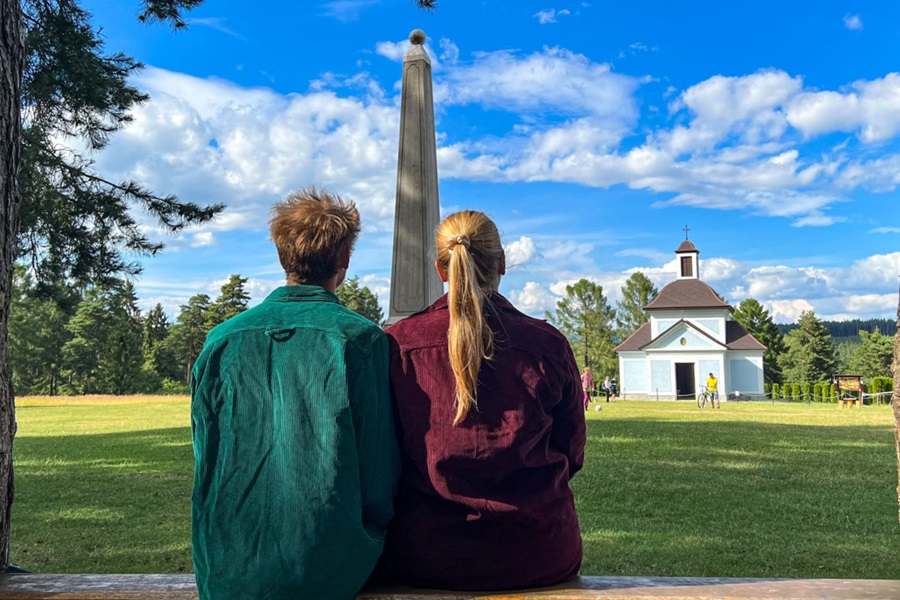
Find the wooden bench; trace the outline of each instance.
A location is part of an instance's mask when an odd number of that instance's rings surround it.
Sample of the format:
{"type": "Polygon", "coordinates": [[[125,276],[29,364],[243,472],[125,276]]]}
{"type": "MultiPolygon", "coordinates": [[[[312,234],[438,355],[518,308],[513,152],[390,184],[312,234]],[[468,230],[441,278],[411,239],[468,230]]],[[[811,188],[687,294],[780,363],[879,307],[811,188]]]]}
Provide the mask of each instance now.
{"type": "MultiPolygon", "coordinates": [[[[454,592],[397,587],[365,590],[356,600],[507,600],[646,599],[684,600],[706,599],[855,600],[864,599],[883,600],[900,598],[900,580],[804,579],[681,578],[604,576],[600,577],[581,577],[562,585],[535,590],[498,592],[454,592]]],[[[0,574],[0,597],[4,600],[30,600],[50,598],[60,600],[196,600],[198,596],[193,575],[86,575],[74,574],[52,575],[22,574],[0,574]]]]}

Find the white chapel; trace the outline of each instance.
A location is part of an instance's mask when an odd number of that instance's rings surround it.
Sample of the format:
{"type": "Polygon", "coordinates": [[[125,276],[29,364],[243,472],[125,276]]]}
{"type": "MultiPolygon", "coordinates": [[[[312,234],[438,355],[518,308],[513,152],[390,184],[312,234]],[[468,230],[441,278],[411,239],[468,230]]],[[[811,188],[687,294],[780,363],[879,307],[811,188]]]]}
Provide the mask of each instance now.
{"type": "Polygon", "coordinates": [[[650,319],[614,350],[618,353],[621,394],[626,398],[681,399],[694,398],[712,372],[717,378],[721,400],[738,397],[758,397],[764,395],[763,356],[766,347],[730,317],[735,310],[720,298],[714,290],[699,278],[699,251],[688,239],[676,249],[678,278],[664,287],[644,309],[650,319]]]}

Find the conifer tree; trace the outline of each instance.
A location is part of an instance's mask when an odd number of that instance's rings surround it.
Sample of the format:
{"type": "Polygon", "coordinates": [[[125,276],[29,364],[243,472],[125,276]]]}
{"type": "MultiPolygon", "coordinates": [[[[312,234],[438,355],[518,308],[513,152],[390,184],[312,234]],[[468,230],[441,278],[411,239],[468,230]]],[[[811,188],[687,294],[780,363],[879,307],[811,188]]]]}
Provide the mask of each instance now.
{"type": "Polygon", "coordinates": [[[105,392],[117,395],[133,394],[144,390],[142,339],[143,322],[141,312],[137,305],[137,299],[132,282],[129,281],[112,289],[109,308],[112,321],[112,330],[108,349],[101,363],[102,372],[105,379],[105,392]]]}
{"type": "Polygon", "coordinates": [[[144,320],[142,346],[142,350],[145,356],[145,360],[149,360],[153,353],[168,337],[170,328],[167,316],[161,304],[157,303],[147,314],[144,320]]]}
{"type": "Polygon", "coordinates": [[[642,308],[650,303],[659,293],[657,288],[647,276],[640,272],[635,272],[630,276],[621,290],[622,298],[617,304],[616,316],[617,330],[617,340],[621,342],[625,340],[643,324],[648,322],[648,315],[642,308]]]}
{"type": "Polygon", "coordinates": [[[836,370],[835,350],[829,332],[815,315],[814,311],[804,311],[798,321],[798,328],[790,332],[785,338],[786,350],[782,356],[781,363],[785,380],[793,382],[821,382],[829,380],[836,370]]]}
{"type": "MultiPolygon", "coordinates": [[[[129,109],[147,98],[128,84],[128,78],[141,64],[119,53],[104,55],[102,40],[77,0],[0,0],[0,224],[0,322],[0,571],[9,565],[9,519],[12,502],[12,445],[15,432],[15,409],[8,358],[8,329],[13,267],[17,256],[30,255],[40,281],[69,279],[83,283],[107,283],[118,274],[139,272],[139,264],[124,259],[124,253],[155,254],[163,245],[144,236],[129,209],[135,206],[156,217],[164,228],[174,232],[189,224],[207,221],[222,209],[221,205],[203,206],[155,194],[132,181],[114,182],[95,171],[89,153],[105,146],[109,136],[130,119],[129,109]],[[89,152],[61,148],[56,139],[78,139],[89,152]],[[26,128],[22,128],[22,107],[29,114],[26,128]]],[[[140,0],[139,20],[167,22],[177,29],[185,26],[183,13],[200,5],[204,0],[140,0]]],[[[433,9],[436,0],[414,0],[418,8],[433,9]]]]}
{"type": "Polygon", "coordinates": [[[566,286],[566,297],[558,302],[555,312],[546,312],[546,319],[553,324],[566,336],[581,367],[589,366],[596,375],[613,374],[617,371],[617,360],[614,352],[613,327],[616,311],[609,306],[601,285],[597,284],[586,279],[582,279],[574,284],[566,286]]]}
{"type": "Polygon", "coordinates": [[[144,320],[142,352],[143,351],[145,380],[148,385],[145,391],[156,391],[165,379],[176,381],[180,379],[181,371],[172,346],[169,342],[171,326],[161,304],[157,303],[147,314],[144,320]]]}
{"type": "Polygon", "coordinates": [[[892,337],[881,335],[877,327],[874,332],[858,331],[861,343],[856,346],[849,363],[849,370],[854,373],[862,375],[868,383],[875,377],[891,377],[891,364],[893,356],[893,341],[892,337]]]}
{"type": "Polygon", "coordinates": [[[143,358],[141,350],[141,319],[132,284],[120,282],[116,285],[90,288],[67,325],[72,338],[62,348],[68,392],[72,393],[130,394],[143,390],[142,371],[143,358]]]}
{"type": "Polygon", "coordinates": [[[378,325],[382,325],[384,321],[384,316],[383,311],[379,304],[376,295],[366,286],[360,286],[359,277],[358,275],[343,282],[336,290],[336,294],[344,306],[365,317],[378,325]]]}
{"type": "Polygon", "coordinates": [[[180,306],[180,312],[176,319],[176,324],[172,329],[166,344],[171,350],[179,366],[179,380],[185,383],[190,383],[190,373],[194,363],[202,348],[209,330],[207,323],[207,315],[210,304],[209,295],[200,293],[193,296],[189,299],[188,304],[180,306]]]}
{"type": "Polygon", "coordinates": [[[250,297],[243,285],[249,280],[233,273],[221,287],[219,296],[208,307],[205,315],[207,331],[233,317],[247,309],[250,297]]]}
{"type": "Polygon", "coordinates": [[[62,287],[57,289],[65,295],[51,299],[36,290],[33,280],[24,267],[17,267],[13,287],[14,295],[11,306],[9,330],[10,359],[16,392],[22,395],[59,395],[63,362],[62,349],[71,337],[67,324],[80,300],[76,292],[62,287]]]}
{"type": "Polygon", "coordinates": [[[785,352],[784,338],[768,311],[756,300],[752,298],[747,298],[739,304],[732,315],[733,319],[739,323],[759,341],[767,347],[763,357],[764,365],[764,378],[767,383],[783,382],[780,357],[785,352]]]}
{"type": "Polygon", "coordinates": [[[109,307],[109,291],[102,288],[94,287],[88,289],[83,300],[79,304],[75,313],[67,326],[72,338],[63,346],[64,372],[67,393],[87,394],[102,393],[104,384],[101,372],[101,364],[112,337],[113,321],[109,307]]]}

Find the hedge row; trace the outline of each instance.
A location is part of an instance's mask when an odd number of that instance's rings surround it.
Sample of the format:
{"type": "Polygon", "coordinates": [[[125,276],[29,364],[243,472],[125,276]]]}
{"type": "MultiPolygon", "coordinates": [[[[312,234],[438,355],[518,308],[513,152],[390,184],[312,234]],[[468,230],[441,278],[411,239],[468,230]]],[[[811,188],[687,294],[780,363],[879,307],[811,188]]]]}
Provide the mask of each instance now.
{"type": "MultiPolygon", "coordinates": [[[[833,383],[819,383],[811,384],[807,382],[800,383],[771,384],[765,383],[765,393],[768,398],[800,402],[812,401],[817,402],[827,402],[836,403],[838,399],[838,394],[833,383]]],[[[865,385],[865,394],[875,394],[893,390],[893,380],[888,377],[876,377],[865,385]]],[[[883,396],[875,402],[884,402],[883,396]]],[[[866,402],[872,402],[868,398],[866,402]]]]}

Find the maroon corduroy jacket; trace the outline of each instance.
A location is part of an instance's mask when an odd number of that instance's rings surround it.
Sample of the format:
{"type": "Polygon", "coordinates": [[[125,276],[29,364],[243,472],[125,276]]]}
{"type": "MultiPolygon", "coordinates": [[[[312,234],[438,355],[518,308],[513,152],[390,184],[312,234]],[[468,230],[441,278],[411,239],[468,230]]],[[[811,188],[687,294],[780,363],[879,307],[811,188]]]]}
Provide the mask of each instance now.
{"type": "Polygon", "coordinates": [[[481,364],[477,405],[459,426],[452,425],[456,413],[454,376],[449,361],[447,335],[449,320],[446,295],[424,310],[387,329],[391,350],[391,378],[403,464],[394,517],[388,533],[387,557],[395,577],[414,585],[450,589],[488,590],[551,585],[577,575],[582,560],[582,544],[574,500],[568,482],[583,465],[586,434],[580,376],[567,340],[551,325],[523,314],[497,293],[492,295],[485,306],[494,336],[493,358],[481,364]]]}

